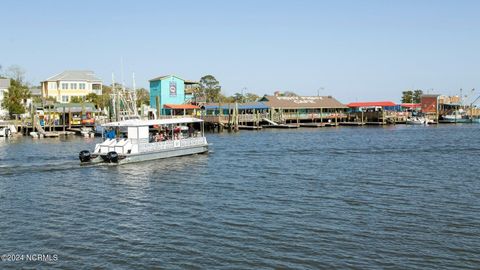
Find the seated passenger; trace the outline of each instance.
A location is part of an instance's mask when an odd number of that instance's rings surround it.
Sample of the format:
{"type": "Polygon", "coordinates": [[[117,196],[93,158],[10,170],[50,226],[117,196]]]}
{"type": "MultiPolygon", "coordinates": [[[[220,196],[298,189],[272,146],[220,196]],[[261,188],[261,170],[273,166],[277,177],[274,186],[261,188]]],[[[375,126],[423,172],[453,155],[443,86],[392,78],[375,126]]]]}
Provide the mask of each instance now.
{"type": "Polygon", "coordinates": [[[154,136],[155,142],[159,142],[162,141],[162,136],[158,133],[156,133],[155,138],[154,136]]]}

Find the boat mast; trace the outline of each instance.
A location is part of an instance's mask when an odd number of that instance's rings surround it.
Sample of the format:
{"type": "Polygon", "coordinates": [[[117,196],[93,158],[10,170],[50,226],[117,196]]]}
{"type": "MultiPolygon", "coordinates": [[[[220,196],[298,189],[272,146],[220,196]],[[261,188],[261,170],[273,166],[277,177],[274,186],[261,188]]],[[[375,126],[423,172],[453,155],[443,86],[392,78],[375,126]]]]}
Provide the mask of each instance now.
{"type": "Polygon", "coordinates": [[[114,75],[113,71],[112,73],[112,108],[115,119],[115,121],[119,121],[120,120],[119,113],[120,110],[119,105],[118,94],[119,94],[117,90],[114,75]]]}
{"type": "Polygon", "coordinates": [[[132,73],[133,85],[132,102],[132,107],[134,111],[134,115],[136,116],[138,115],[137,102],[136,87],[135,78],[135,74],[134,72],[132,73]]]}

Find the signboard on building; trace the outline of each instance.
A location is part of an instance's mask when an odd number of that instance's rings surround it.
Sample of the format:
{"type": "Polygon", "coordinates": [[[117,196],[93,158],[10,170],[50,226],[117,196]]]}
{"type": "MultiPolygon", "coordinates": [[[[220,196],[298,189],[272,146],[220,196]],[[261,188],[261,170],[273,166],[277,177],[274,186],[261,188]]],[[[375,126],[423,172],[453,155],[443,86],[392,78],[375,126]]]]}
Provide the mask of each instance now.
{"type": "Polygon", "coordinates": [[[176,81],[170,81],[169,88],[170,97],[176,97],[177,95],[177,86],[176,81]]]}

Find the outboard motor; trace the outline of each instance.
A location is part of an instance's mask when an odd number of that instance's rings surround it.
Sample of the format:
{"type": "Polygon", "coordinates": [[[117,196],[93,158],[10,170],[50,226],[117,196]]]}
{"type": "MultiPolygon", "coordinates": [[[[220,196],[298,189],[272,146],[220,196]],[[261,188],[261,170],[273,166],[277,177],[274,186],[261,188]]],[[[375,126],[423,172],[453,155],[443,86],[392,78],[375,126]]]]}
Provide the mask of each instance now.
{"type": "Polygon", "coordinates": [[[117,152],[113,151],[107,153],[107,159],[109,162],[118,163],[119,157],[117,152]]]}
{"type": "Polygon", "coordinates": [[[89,151],[88,150],[84,150],[79,153],[79,158],[81,162],[87,162],[91,160],[91,155],[89,151]]]}

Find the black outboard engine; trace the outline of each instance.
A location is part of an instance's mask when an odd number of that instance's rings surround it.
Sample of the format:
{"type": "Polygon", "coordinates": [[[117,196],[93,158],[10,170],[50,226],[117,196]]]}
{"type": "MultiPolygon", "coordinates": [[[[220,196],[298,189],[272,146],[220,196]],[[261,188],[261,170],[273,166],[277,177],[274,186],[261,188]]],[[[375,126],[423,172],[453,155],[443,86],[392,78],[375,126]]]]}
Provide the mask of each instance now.
{"type": "Polygon", "coordinates": [[[89,151],[87,150],[82,150],[79,154],[79,158],[81,162],[87,162],[91,160],[91,155],[89,151]]]}
{"type": "Polygon", "coordinates": [[[107,153],[107,159],[109,162],[118,163],[119,157],[117,152],[113,151],[107,153]]]}

